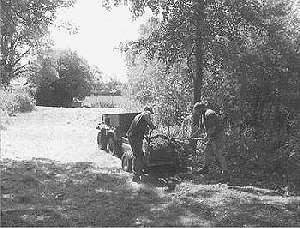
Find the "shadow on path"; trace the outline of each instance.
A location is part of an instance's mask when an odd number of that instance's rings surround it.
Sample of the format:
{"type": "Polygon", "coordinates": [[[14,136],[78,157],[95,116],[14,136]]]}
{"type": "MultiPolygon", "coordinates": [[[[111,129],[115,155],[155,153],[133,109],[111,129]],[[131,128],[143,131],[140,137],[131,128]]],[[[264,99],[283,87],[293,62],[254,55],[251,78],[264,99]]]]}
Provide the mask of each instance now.
{"type": "Polygon", "coordinates": [[[248,192],[238,188],[230,188],[226,185],[212,184],[201,184],[201,177],[198,181],[188,180],[178,182],[174,191],[165,192],[165,182],[159,180],[169,175],[146,175],[140,184],[131,182],[131,176],[118,168],[109,169],[96,167],[93,163],[82,162],[72,163],[61,163],[47,159],[35,159],[28,161],[15,161],[6,159],[1,162],[1,226],[111,226],[227,226],[300,226],[300,199],[296,197],[287,198],[265,194],[258,191],[254,192],[248,192]]]}
{"type": "Polygon", "coordinates": [[[46,159],[36,159],[29,161],[18,161],[6,160],[1,163],[1,174],[2,180],[1,187],[2,191],[1,222],[1,226],[132,226],[136,225],[138,215],[146,213],[150,210],[147,204],[159,203],[161,199],[153,189],[134,189],[128,182],[128,176],[124,175],[120,169],[98,169],[91,163],[60,163],[46,159]]]}

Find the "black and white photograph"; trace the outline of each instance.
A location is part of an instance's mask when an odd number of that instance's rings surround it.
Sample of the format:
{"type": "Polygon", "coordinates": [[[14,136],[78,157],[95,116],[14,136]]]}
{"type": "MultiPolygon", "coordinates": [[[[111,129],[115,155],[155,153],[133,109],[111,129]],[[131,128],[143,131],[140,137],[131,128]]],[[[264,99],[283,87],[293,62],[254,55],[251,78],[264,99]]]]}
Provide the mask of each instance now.
{"type": "Polygon", "coordinates": [[[0,139],[1,227],[300,227],[300,0],[0,0],[0,139]]]}

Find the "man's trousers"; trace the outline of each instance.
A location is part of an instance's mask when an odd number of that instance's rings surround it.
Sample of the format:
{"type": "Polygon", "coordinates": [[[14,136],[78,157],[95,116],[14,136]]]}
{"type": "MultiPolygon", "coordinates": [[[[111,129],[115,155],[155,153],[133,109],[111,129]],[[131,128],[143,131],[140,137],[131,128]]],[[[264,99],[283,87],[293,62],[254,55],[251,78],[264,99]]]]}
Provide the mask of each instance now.
{"type": "Polygon", "coordinates": [[[207,144],[204,152],[205,154],[205,165],[206,167],[210,166],[212,162],[214,157],[215,157],[223,172],[225,171],[226,172],[228,171],[227,164],[223,152],[224,154],[224,132],[222,131],[218,133],[213,137],[210,137],[207,144]]]}
{"type": "Polygon", "coordinates": [[[142,175],[142,170],[144,167],[144,156],[142,147],[143,143],[143,138],[133,137],[128,137],[129,142],[132,148],[133,155],[132,166],[133,173],[136,175],[142,175]]]}

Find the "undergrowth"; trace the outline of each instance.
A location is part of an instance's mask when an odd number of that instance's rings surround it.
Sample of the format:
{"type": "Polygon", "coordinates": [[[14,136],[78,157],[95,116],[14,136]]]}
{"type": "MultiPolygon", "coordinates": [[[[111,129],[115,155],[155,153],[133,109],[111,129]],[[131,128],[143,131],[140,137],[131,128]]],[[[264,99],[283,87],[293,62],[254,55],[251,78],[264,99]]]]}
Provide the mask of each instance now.
{"type": "Polygon", "coordinates": [[[34,99],[30,96],[28,91],[25,89],[17,89],[13,90],[7,89],[0,89],[0,107],[1,111],[8,114],[8,115],[12,115],[16,113],[30,112],[30,111],[34,110],[35,106],[35,104],[34,99]]]}
{"type": "MultiPolygon", "coordinates": [[[[230,170],[231,178],[236,179],[243,180],[243,184],[251,184],[276,190],[285,195],[300,195],[300,152],[299,129],[296,125],[293,131],[284,143],[277,145],[276,142],[268,144],[261,140],[266,139],[262,137],[257,138],[250,134],[246,134],[238,135],[230,131],[226,131],[226,136],[224,153],[230,170]]],[[[190,157],[190,166],[197,170],[204,166],[204,150],[206,146],[206,139],[198,139],[197,148],[194,152],[192,148],[189,149],[190,157]]],[[[161,134],[167,135],[174,138],[180,139],[186,145],[190,144],[187,139],[182,138],[182,133],[179,126],[171,126],[169,127],[159,127],[156,131],[161,134]]],[[[216,162],[212,170],[212,175],[217,175],[221,171],[216,162]]]]}

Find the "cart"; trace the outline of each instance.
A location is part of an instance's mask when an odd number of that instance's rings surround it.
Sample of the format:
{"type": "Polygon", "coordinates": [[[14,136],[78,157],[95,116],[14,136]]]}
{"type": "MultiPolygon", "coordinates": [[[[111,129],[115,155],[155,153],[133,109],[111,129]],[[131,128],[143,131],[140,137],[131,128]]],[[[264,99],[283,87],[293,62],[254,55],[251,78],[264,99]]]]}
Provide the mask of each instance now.
{"type": "MultiPolygon", "coordinates": [[[[98,124],[96,128],[99,131],[97,135],[97,143],[100,149],[104,150],[111,154],[120,158],[122,162],[122,167],[125,171],[130,172],[132,171],[132,160],[133,156],[131,147],[127,137],[126,138],[126,133],[130,126],[133,119],[138,113],[106,113],[102,115],[102,123],[98,124]]],[[[179,166],[180,162],[179,157],[175,148],[174,140],[162,134],[158,134],[150,137],[150,135],[145,138],[143,142],[144,164],[145,165],[144,170],[157,166],[166,166],[164,165],[173,166],[179,166]],[[159,139],[166,141],[167,142],[165,147],[158,149],[154,149],[151,145],[151,141],[159,139]]]]}

